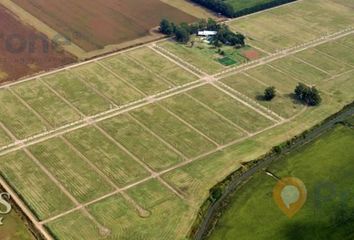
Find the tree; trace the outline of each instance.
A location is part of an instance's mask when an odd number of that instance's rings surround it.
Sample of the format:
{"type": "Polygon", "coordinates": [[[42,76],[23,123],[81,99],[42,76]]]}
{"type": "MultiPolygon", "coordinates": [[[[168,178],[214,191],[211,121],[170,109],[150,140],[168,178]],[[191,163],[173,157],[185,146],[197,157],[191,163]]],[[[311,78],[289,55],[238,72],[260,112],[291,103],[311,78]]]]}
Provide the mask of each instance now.
{"type": "Polygon", "coordinates": [[[174,29],[173,24],[166,19],[163,19],[160,24],[160,32],[167,35],[172,35],[174,31],[174,29]]]}
{"type": "Polygon", "coordinates": [[[183,43],[187,43],[190,39],[190,32],[181,26],[177,26],[175,30],[175,34],[177,42],[183,43]]]}
{"type": "Polygon", "coordinates": [[[269,87],[267,87],[264,92],[264,98],[266,101],[270,101],[276,97],[276,88],[273,86],[269,87]]]}
{"type": "Polygon", "coordinates": [[[312,106],[317,106],[321,104],[322,100],[320,93],[317,89],[317,88],[313,86],[311,87],[306,85],[302,83],[299,83],[296,87],[294,92],[295,96],[296,99],[302,102],[307,105],[312,106]]]}

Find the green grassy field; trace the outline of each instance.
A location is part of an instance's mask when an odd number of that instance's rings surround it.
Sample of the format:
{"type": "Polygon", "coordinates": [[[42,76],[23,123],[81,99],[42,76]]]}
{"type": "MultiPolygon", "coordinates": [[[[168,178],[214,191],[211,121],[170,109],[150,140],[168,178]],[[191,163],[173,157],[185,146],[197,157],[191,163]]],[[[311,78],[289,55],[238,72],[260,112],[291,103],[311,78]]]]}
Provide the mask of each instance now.
{"type": "Polygon", "coordinates": [[[147,165],[156,170],[161,170],[169,167],[177,163],[183,161],[182,156],[175,152],[167,145],[161,142],[158,137],[151,133],[151,131],[128,115],[123,115],[116,118],[110,119],[99,124],[104,129],[117,141],[118,141],[126,148],[136,156],[143,160],[147,165]]]}
{"type": "Polygon", "coordinates": [[[226,2],[230,4],[234,7],[235,10],[241,10],[252,7],[262,4],[271,2],[273,0],[252,0],[248,1],[242,0],[227,0],[224,2],[226,2]]]}
{"type": "Polygon", "coordinates": [[[22,221],[22,220],[17,213],[13,211],[9,214],[5,216],[4,221],[2,227],[1,225],[0,238],[3,240],[10,240],[14,239],[29,240],[35,240],[34,236],[31,233],[27,228],[22,221]]]}
{"type": "Polygon", "coordinates": [[[36,216],[41,220],[60,213],[73,207],[73,204],[65,195],[49,178],[37,165],[33,163],[29,157],[24,152],[18,151],[20,152],[13,153],[0,158],[2,163],[0,166],[1,172],[5,179],[7,179],[15,190],[20,193],[23,199],[36,216]]]}
{"type": "Polygon", "coordinates": [[[30,150],[33,154],[61,183],[79,202],[87,202],[105,194],[113,190],[112,187],[107,184],[102,177],[97,174],[73,149],[59,138],[57,139],[52,139],[46,142],[31,147],[30,150]]]}
{"type": "Polygon", "coordinates": [[[109,68],[119,76],[123,79],[128,82],[136,88],[147,95],[151,95],[168,89],[172,87],[173,85],[167,81],[161,78],[157,78],[155,74],[149,71],[129,57],[124,55],[119,55],[112,58],[106,59],[102,63],[109,68]]]}
{"type": "MultiPolygon", "coordinates": [[[[206,82],[189,86],[183,93],[172,91],[160,98],[150,98],[141,103],[112,111],[65,128],[52,135],[25,141],[27,150],[33,154],[33,158],[27,155],[18,141],[16,147],[0,150],[0,172],[32,211],[59,240],[103,239],[99,226],[109,229],[111,233],[106,239],[164,239],[185,240],[200,206],[208,195],[210,188],[241,166],[242,162],[251,161],[268,152],[271,148],[308,129],[339,110],[354,99],[352,43],[353,34],[342,39],[273,62],[244,71],[245,75],[231,75],[221,80],[242,94],[238,94],[216,82],[225,92],[206,82]],[[307,108],[293,103],[288,95],[293,91],[298,81],[316,84],[321,91],[323,102],[319,107],[307,108]],[[268,104],[256,98],[268,85],[275,85],[279,91],[278,99],[268,104]],[[270,120],[273,116],[256,102],[291,120],[281,122],[270,120]],[[139,206],[150,214],[142,215],[139,206]],[[83,209],[74,202],[85,204],[83,209]]],[[[198,77],[148,47],[141,47],[44,77],[41,82],[36,80],[16,84],[0,90],[0,99],[4,103],[0,107],[0,145],[11,142],[7,129],[19,140],[83,117],[78,112],[89,115],[111,109],[114,104],[123,105],[198,79],[198,77]],[[23,101],[18,100],[14,94],[22,97],[23,101]]],[[[310,21],[312,12],[308,8],[319,8],[326,13],[330,12],[335,20],[314,16],[313,24],[325,24],[317,27],[325,30],[327,24],[333,24],[333,31],[353,22],[344,21],[349,18],[347,8],[351,6],[346,0],[333,0],[334,9],[328,10],[329,0],[324,0],[323,6],[314,1],[305,0],[291,6],[299,6],[287,21],[294,21],[294,26],[310,21]],[[304,14],[295,18],[295,14],[304,14]]],[[[183,51],[185,60],[209,72],[215,72],[226,69],[208,54],[191,53],[183,51]]],[[[308,25],[309,36],[319,36],[321,32],[314,26],[313,30],[308,25]]],[[[255,16],[265,14],[269,17],[278,18],[276,14],[271,15],[267,12],[255,16]]],[[[299,34],[289,34],[297,41],[299,34]]]]}
{"type": "Polygon", "coordinates": [[[135,51],[131,51],[127,54],[130,56],[136,61],[143,66],[151,71],[158,76],[166,80],[175,85],[181,85],[197,80],[198,78],[189,72],[183,69],[165,58],[162,58],[159,54],[148,48],[140,48],[135,51]]]}
{"type": "Polygon", "coordinates": [[[211,108],[218,112],[218,113],[234,122],[234,123],[248,131],[253,132],[260,130],[272,124],[271,120],[268,119],[256,112],[251,110],[244,105],[238,101],[227,95],[223,93],[217,89],[211,86],[205,86],[191,91],[190,94],[197,99],[206,104],[211,108]]]}
{"type": "Polygon", "coordinates": [[[101,94],[108,99],[113,102],[117,105],[123,105],[136,100],[143,98],[143,95],[139,92],[120,79],[115,75],[98,64],[96,63],[92,63],[77,68],[71,69],[70,72],[75,76],[76,76],[101,94]]]}
{"type": "Polygon", "coordinates": [[[271,85],[264,83],[257,79],[243,74],[239,74],[227,78],[223,80],[224,83],[236,90],[244,94],[255,101],[263,105],[274,112],[285,118],[290,118],[303,109],[303,105],[298,103],[291,97],[291,93],[292,93],[295,87],[291,91],[285,92],[281,92],[278,89],[276,98],[271,101],[266,101],[262,99],[265,89],[271,85]]]}
{"type": "Polygon", "coordinates": [[[65,124],[76,121],[80,119],[80,115],[76,112],[68,105],[64,102],[44,85],[44,84],[39,81],[31,81],[20,85],[15,86],[13,90],[24,100],[37,112],[41,114],[51,125],[53,127],[59,127],[65,124]]]}
{"type": "Polygon", "coordinates": [[[168,109],[169,109],[176,114],[189,123],[202,132],[206,133],[207,136],[215,141],[220,144],[226,144],[239,138],[245,135],[236,127],[228,120],[215,112],[204,106],[199,103],[191,97],[187,95],[178,95],[178,96],[165,100],[162,104],[166,105],[168,109]]]}
{"type": "Polygon", "coordinates": [[[192,46],[183,44],[177,44],[172,41],[165,41],[160,43],[159,46],[169,51],[173,54],[187,62],[195,66],[205,72],[209,74],[215,74],[221,71],[226,69],[231,66],[235,66],[240,65],[252,60],[265,56],[265,53],[249,46],[247,46],[241,49],[235,49],[234,47],[226,46],[221,47],[220,50],[223,51],[223,54],[218,53],[218,49],[200,40],[195,37],[193,48],[192,46]],[[254,59],[247,59],[247,52],[253,52],[254,56],[254,59]],[[227,62],[223,62],[224,57],[230,60],[227,62]]]}
{"type": "Polygon", "coordinates": [[[11,143],[11,139],[9,135],[1,128],[0,131],[0,147],[3,146],[7,145],[7,144],[11,143]]]}
{"type": "Polygon", "coordinates": [[[216,147],[212,142],[211,142],[178,119],[157,105],[152,105],[139,110],[132,113],[132,115],[142,122],[149,126],[151,130],[160,136],[170,144],[187,156],[192,158],[209,151],[216,147]]]}
{"type": "Polygon", "coordinates": [[[22,104],[20,100],[19,100],[12,94],[7,90],[0,90],[0,101],[8,104],[0,104],[0,120],[16,137],[20,139],[25,138],[40,132],[46,129],[47,127],[44,122],[37,118],[37,116],[22,104]]]}
{"type": "Polygon", "coordinates": [[[351,173],[354,169],[352,164],[354,153],[351,147],[354,140],[354,130],[347,127],[339,126],[314,142],[298,150],[279,162],[273,164],[269,170],[278,176],[283,177],[291,176],[299,178],[305,183],[308,193],[308,199],[304,206],[294,218],[290,219],[282,213],[273,200],[272,191],[276,182],[263,172],[259,173],[234,194],[230,205],[225,211],[223,216],[218,223],[215,230],[209,238],[213,240],[220,239],[296,239],[352,239],[354,222],[353,216],[354,200],[348,196],[353,196],[353,177],[351,173]],[[328,198],[327,192],[335,193],[328,198]]]}
{"type": "Polygon", "coordinates": [[[312,1],[304,1],[274,9],[230,22],[229,24],[233,30],[241,32],[247,35],[251,44],[259,47],[269,52],[273,52],[277,50],[294,46],[314,39],[329,33],[333,33],[354,25],[353,23],[354,17],[352,13],[353,9],[350,5],[350,0],[335,1],[333,0],[314,0],[312,1]],[[332,18],[323,18],[324,15],[329,16],[336,16],[332,18]]]}
{"type": "Polygon", "coordinates": [[[97,129],[92,127],[85,127],[87,128],[80,129],[65,136],[68,141],[73,144],[74,147],[90,161],[116,184],[121,187],[137,181],[143,177],[147,176],[147,172],[129,155],[123,150],[118,147],[97,129]]]}
{"type": "Polygon", "coordinates": [[[55,75],[43,78],[44,81],[53,88],[56,92],[62,96],[81,112],[86,115],[93,115],[103,111],[109,110],[111,106],[109,102],[99,95],[94,92],[91,88],[81,82],[74,76],[66,72],[61,72],[55,75]]]}

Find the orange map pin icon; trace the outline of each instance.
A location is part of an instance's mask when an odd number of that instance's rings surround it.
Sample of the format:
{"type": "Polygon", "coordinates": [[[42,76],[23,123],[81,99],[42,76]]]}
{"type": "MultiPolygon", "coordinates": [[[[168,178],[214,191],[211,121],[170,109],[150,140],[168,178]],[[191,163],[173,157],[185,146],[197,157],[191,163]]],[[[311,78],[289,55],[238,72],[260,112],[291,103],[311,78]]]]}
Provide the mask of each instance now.
{"type": "Polygon", "coordinates": [[[290,218],[291,218],[302,208],[305,203],[307,199],[307,191],[304,183],[300,179],[293,177],[287,177],[279,180],[273,190],[273,197],[275,201],[281,210],[290,218]]]}

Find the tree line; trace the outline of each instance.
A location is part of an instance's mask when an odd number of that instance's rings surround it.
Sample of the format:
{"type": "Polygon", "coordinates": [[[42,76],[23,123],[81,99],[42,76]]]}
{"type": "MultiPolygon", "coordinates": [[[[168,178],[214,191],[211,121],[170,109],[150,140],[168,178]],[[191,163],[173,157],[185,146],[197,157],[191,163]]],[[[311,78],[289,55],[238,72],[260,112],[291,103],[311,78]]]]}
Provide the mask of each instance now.
{"type": "Polygon", "coordinates": [[[245,36],[240,33],[236,33],[232,32],[228,26],[224,24],[220,24],[210,18],[207,20],[203,19],[195,23],[189,25],[186,23],[182,23],[178,25],[165,19],[162,20],[160,24],[160,32],[167,35],[171,36],[175,36],[177,42],[186,43],[189,41],[192,34],[196,34],[200,31],[207,30],[212,31],[216,31],[217,33],[212,39],[211,43],[219,48],[223,44],[233,46],[241,47],[245,46],[245,36]]]}
{"type": "MultiPolygon", "coordinates": [[[[306,84],[300,83],[295,87],[294,94],[295,99],[304,104],[310,106],[317,106],[321,104],[322,100],[320,93],[316,87],[312,86],[307,86],[306,84]]],[[[267,87],[264,92],[263,99],[263,100],[267,101],[271,101],[272,100],[276,97],[277,93],[276,88],[273,86],[269,87],[267,87]]]]}
{"type": "Polygon", "coordinates": [[[227,17],[232,18],[243,16],[249,14],[267,9],[291,2],[297,1],[295,0],[273,0],[269,2],[256,5],[255,6],[239,10],[234,8],[232,5],[224,0],[191,0],[191,1],[203,6],[215,12],[223,15],[227,17]]]}

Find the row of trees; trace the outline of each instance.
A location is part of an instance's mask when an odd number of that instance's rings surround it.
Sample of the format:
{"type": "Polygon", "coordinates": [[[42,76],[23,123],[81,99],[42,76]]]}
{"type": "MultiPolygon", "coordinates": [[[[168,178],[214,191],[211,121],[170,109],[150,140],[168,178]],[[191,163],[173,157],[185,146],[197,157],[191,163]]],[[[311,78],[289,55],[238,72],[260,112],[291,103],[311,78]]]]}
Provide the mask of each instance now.
{"type": "Polygon", "coordinates": [[[203,19],[198,22],[189,25],[185,23],[178,25],[165,19],[162,20],[160,24],[160,32],[167,35],[171,36],[175,36],[177,41],[182,43],[186,43],[190,40],[190,36],[204,30],[215,31],[218,33],[213,38],[211,43],[218,47],[222,44],[233,46],[237,46],[242,47],[245,45],[245,36],[239,33],[235,33],[231,31],[227,25],[217,23],[214,19],[209,18],[208,20],[203,19]]]}
{"type": "Polygon", "coordinates": [[[277,6],[287,3],[292,2],[297,0],[274,0],[264,3],[256,5],[255,6],[239,10],[234,8],[231,4],[224,0],[191,0],[191,1],[201,5],[215,12],[223,15],[227,17],[233,18],[242,16],[263,10],[277,6]]]}
{"type": "MultiPolygon", "coordinates": [[[[317,88],[312,86],[308,86],[302,83],[299,83],[296,87],[294,91],[294,95],[297,100],[309,106],[316,106],[321,104],[322,100],[320,93],[317,89],[317,88]]],[[[272,86],[265,89],[263,99],[267,101],[270,101],[276,97],[277,92],[275,87],[273,86],[272,86]]]]}

